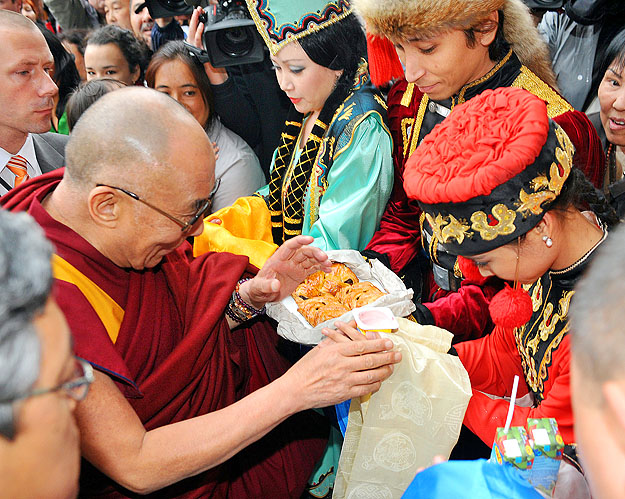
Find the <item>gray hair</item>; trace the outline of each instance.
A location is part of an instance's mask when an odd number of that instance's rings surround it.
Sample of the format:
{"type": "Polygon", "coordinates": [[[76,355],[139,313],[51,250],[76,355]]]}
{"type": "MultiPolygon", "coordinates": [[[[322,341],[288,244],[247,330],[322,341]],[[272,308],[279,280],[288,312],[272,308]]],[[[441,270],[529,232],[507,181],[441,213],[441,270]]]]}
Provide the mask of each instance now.
{"type": "Polygon", "coordinates": [[[587,273],[577,286],[570,312],[572,354],[584,377],[592,382],[602,383],[625,376],[625,351],[623,347],[625,343],[625,265],[623,261],[623,251],[625,247],[625,226],[615,229],[599,249],[587,273]]]}
{"type": "MultiPolygon", "coordinates": [[[[32,322],[36,313],[42,311],[50,292],[52,281],[51,262],[52,246],[46,239],[42,230],[27,213],[11,213],[0,209],[0,291],[0,400],[12,400],[28,393],[39,375],[40,363],[40,342],[32,322]]],[[[13,438],[15,429],[13,403],[0,403],[0,433],[8,438],[13,438]]]]}

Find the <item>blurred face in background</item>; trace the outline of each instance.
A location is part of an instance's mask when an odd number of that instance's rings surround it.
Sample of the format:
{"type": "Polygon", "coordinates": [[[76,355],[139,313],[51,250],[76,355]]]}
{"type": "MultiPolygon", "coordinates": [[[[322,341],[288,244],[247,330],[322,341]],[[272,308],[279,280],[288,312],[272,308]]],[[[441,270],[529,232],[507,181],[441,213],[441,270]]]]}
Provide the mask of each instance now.
{"type": "Polygon", "coordinates": [[[134,85],[140,75],[140,67],[130,68],[128,62],[120,48],[114,43],[109,43],[102,45],[88,44],[85,50],[84,60],[88,81],[98,78],[102,78],[106,77],[115,79],[123,82],[127,85],[134,85]]]}
{"type": "Polygon", "coordinates": [[[130,22],[130,13],[129,0],[104,0],[104,12],[107,24],[113,24],[132,31],[132,26],[130,22]]]}
{"type": "Polygon", "coordinates": [[[206,125],[210,112],[208,108],[192,72],[188,66],[180,60],[172,60],[162,64],[160,68],[156,71],[154,79],[154,88],[159,91],[167,94],[185,107],[196,119],[203,127],[206,125]]]}
{"type": "Polygon", "coordinates": [[[67,51],[71,53],[74,57],[74,61],[77,69],[83,82],[86,81],[87,78],[85,66],[84,57],[81,51],[77,45],[72,43],[67,39],[62,41],[63,46],[65,47],[67,51]]]}
{"type": "Polygon", "coordinates": [[[598,95],[600,106],[600,118],[608,141],[618,146],[625,147],[625,68],[619,66],[618,61],[614,61],[607,70],[600,84],[598,91],[598,95]]]}
{"type": "Polygon", "coordinates": [[[34,22],[36,22],[38,17],[33,6],[28,1],[24,1],[22,4],[21,13],[23,15],[29,19],[34,22]]]}
{"type": "Polygon", "coordinates": [[[130,0],[130,20],[134,34],[139,40],[144,41],[151,49],[152,47],[151,32],[154,25],[154,21],[151,17],[148,9],[145,0],[130,0]]]}

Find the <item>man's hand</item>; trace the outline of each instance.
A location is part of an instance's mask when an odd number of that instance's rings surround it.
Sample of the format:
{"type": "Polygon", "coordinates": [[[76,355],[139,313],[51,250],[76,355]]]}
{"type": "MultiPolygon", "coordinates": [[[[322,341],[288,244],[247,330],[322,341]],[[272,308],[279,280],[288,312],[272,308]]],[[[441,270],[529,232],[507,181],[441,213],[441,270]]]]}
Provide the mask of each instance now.
{"type": "Polygon", "coordinates": [[[242,284],[239,291],[243,300],[256,308],[261,308],[265,303],[279,301],[293,292],[302,281],[311,274],[319,270],[327,272],[331,270],[331,263],[325,253],[317,247],[308,246],[314,239],[309,236],[297,236],[287,241],[277,249],[254,278],[242,284]]]}
{"type": "Polygon", "coordinates": [[[296,363],[278,382],[285,383],[284,394],[295,399],[299,410],[329,406],[356,397],[376,392],[380,387],[382,382],[393,373],[393,365],[401,361],[401,352],[392,351],[393,343],[390,339],[375,338],[376,334],[366,337],[346,323],[336,322],[337,330],[323,330],[327,338],[296,363]]]}

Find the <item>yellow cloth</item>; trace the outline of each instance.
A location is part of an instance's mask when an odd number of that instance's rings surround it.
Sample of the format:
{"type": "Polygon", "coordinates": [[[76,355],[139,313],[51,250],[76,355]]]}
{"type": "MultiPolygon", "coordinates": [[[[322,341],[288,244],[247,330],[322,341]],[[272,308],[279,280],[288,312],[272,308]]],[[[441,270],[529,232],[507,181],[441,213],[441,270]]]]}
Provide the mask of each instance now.
{"type": "Polygon", "coordinates": [[[275,251],[278,247],[273,241],[269,211],[264,200],[257,196],[241,197],[232,205],[221,209],[206,218],[204,222],[204,232],[194,240],[194,256],[208,252],[228,252],[248,256],[252,264],[259,268],[263,266],[265,262],[275,251]],[[220,225],[209,222],[215,219],[222,220],[220,225]]]}
{"type": "Polygon", "coordinates": [[[68,262],[56,254],[52,254],[52,268],[54,278],[75,285],[82,293],[91,305],[101,320],[112,342],[115,343],[119,333],[125,312],[108,294],[97,285],[68,262]]]}
{"type": "Polygon", "coordinates": [[[370,497],[389,499],[399,499],[412,481],[419,467],[429,466],[434,456],[440,454],[447,459],[458,438],[465,411],[472,393],[469,377],[458,357],[447,354],[453,337],[451,333],[433,326],[423,326],[398,317],[399,329],[397,333],[382,334],[383,337],[392,339],[396,349],[402,352],[402,360],[395,368],[393,373],[370,398],[352,399],[347,429],[339,462],[333,497],[335,499],[370,497]]]}

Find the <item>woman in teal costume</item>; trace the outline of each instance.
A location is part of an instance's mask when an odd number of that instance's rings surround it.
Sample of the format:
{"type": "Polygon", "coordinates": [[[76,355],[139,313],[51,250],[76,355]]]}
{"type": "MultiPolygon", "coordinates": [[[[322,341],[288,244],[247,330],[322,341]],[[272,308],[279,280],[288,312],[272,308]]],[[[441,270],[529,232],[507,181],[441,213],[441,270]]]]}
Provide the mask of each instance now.
{"type": "Polygon", "coordinates": [[[256,23],[271,52],[271,59],[281,88],[294,103],[272,161],[270,183],[258,193],[264,197],[270,211],[274,243],[279,244],[298,234],[312,235],[315,239],[313,244],[325,250],[342,249],[364,249],[377,227],[393,186],[392,141],[386,125],[386,106],[384,100],[370,82],[365,60],[366,46],[364,31],[346,1],[288,2],[276,0],[249,1],[248,5],[256,23]]]}
{"type": "MultiPolygon", "coordinates": [[[[392,141],[386,122],[386,103],[370,81],[366,61],[366,40],[364,31],[346,0],[309,0],[295,2],[291,0],[247,0],[250,12],[271,53],[271,59],[280,87],[292,101],[293,105],[272,160],[270,183],[258,192],[265,200],[271,216],[273,242],[278,245],[299,234],[314,236],[313,244],[324,250],[347,249],[363,250],[377,229],[393,186],[392,141]]],[[[327,451],[310,481],[309,494],[318,498],[331,496],[343,436],[333,428],[327,451]]]]}

